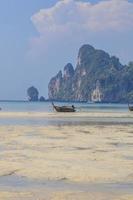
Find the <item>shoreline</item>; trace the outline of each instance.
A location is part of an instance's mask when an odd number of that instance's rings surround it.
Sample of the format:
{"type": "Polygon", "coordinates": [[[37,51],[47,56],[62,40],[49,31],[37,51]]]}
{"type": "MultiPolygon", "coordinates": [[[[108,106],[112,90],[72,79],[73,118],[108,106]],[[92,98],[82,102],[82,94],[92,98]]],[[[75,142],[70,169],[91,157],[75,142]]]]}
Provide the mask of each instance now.
{"type": "Polygon", "coordinates": [[[133,124],[133,113],[129,112],[82,112],[70,113],[42,112],[26,112],[22,111],[24,112],[0,112],[0,125],[22,125],[43,126],[51,126],[49,125],[57,126],[55,125],[62,126],[74,126],[82,125],[80,126],[93,125],[100,125],[106,126],[115,125],[123,125],[127,126],[133,124]]]}

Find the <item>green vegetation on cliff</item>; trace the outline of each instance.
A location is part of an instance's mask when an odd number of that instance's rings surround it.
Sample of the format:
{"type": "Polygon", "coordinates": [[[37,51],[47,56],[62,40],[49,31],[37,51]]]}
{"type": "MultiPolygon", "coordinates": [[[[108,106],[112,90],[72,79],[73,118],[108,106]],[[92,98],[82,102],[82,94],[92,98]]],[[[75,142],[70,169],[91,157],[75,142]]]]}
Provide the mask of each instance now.
{"type": "Polygon", "coordinates": [[[131,62],[126,66],[122,65],[117,57],[113,56],[111,57],[109,54],[102,50],[98,50],[93,47],[89,45],[83,45],[79,50],[76,68],[74,69],[72,65],[69,62],[64,68],[64,73],[60,72],[54,77],[50,80],[48,88],[49,90],[49,99],[56,100],[90,101],[97,98],[96,95],[99,91],[100,97],[97,99],[102,102],[122,102],[133,101],[133,62],[131,62]]]}

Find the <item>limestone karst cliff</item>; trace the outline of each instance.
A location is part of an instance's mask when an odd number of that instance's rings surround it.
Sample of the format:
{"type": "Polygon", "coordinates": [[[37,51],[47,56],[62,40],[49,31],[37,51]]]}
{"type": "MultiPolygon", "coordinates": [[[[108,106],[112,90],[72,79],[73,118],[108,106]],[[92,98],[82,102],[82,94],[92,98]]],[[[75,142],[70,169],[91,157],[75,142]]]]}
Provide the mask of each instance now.
{"type": "Polygon", "coordinates": [[[110,56],[109,54],[102,50],[98,50],[91,46],[86,44],[82,46],[79,50],[76,67],[74,68],[69,62],[64,68],[64,72],[59,71],[57,75],[50,80],[48,87],[49,99],[55,100],[76,101],[93,101],[94,94],[99,94],[100,96],[98,97],[100,102],[126,102],[129,100],[133,100],[133,64],[131,61],[129,65],[125,66],[121,64],[118,58],[114,56],[110,56]],[[97,85],[98,82],[98,87],[97,85]]]}
{"type": "Polygon", "coordinates": [[[36,88],[33,86],[29,87],[27,90],[28,100],[31,101],[38,101],[38,97],[39,93],[37,89],[38,88],[36,88]]]}

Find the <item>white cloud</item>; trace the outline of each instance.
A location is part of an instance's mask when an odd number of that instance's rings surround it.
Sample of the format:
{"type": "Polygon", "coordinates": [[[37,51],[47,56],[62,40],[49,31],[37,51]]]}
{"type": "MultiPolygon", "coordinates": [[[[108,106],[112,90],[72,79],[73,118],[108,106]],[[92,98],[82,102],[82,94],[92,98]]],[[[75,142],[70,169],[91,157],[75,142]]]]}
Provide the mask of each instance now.
{"type": "Polygon", "coordinates": [[[43,9],[39,11],[39,12],[32,16],[32,21],[35,26],[40,34],[45,34],[48,32],[63,32],[69,30],[70,28],[75,29],[81,29],[91,31],[99,31],[107,29],[116,30],[133,29],[133,4],[128,2],[127,0],[114,0],[102,1],[96,4],[92,4],[88,2],[83,2],[71,0],[62,0],[64,1],[59,1],[56,5],[51,8],[47,9],[43,9]]]}
{"type": "MultiPolygon", "coordinates": [[[[119,36],[124,37],[125,33],[128,37],[128,32],[133,34],[133,4],[127,0],[103,0],[98,3],[94,4],[87,2],[71,0],[61,0],[56,3],[53,7],[46,9],[42,9],[31,17],[32,22],[39,33],[39,37],[32,38],[31,45],[30,54],[40,54],[46,52],[45,56],[52,52],[57,53],[57,47],[60,55],[63,49],[65,53],[71,52],[71,48],[74,49],[74,45],[79,47],[83,43],[90,43],[96,45],[100,48],[99,44],[103,42],[104,43],[108,41],[114,43],[114,53],[119,55],[122,54],[115,49],[116,41],[119,36]]],[[[107,45],[102,45],[104,46],[109,49],[107,45]]]]}

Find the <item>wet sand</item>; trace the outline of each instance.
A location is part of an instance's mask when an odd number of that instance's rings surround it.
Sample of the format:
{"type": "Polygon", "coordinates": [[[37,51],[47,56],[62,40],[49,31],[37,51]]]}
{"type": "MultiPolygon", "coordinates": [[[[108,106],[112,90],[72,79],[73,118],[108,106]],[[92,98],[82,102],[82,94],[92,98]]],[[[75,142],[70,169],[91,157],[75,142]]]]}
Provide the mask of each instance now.
{"type": "Polygon", "coordinates": [[[5,200],[19,200],[23,199],[30,200],[50,200],[76,200],[80,199],[87,200],[91,200],[95,199],[102,200],[106,199],[111,200],[129,200],[133,199],[133,153],[133,126],[132,121],[133,117],[131,113],[82,113],[70,114],[68,115],[48,113],[35,113],[34,115],[30,113],[21,113],[17,114],[1,113],[0,117],[13,118],[15,117],[20,118],[29,116],[35,118],[38,116],[44,120],[49,116],[50,119],[56,118],[56,119],[65,121],[65,123],[58,123],[55,125],[35,125],[37,124],[30,125],[0,125],[0,199],[5,200]],[[95,122],[98,117],[100,123],[87,123],[90,119],[95,122]],[[117,122],[112,124],[112,119],[117,118],[117,122]],[[80,121],[84,122],[84,118],[86,123],[79,123],[80,121]],[[124,119],[126,123],[121,120],[124,119]],[[71,121],[74,123],[67,123],[71,121]]]}

